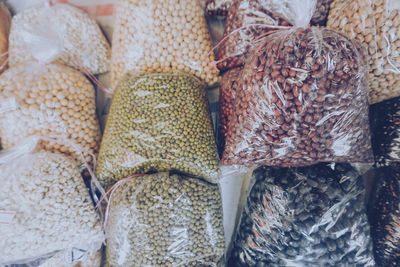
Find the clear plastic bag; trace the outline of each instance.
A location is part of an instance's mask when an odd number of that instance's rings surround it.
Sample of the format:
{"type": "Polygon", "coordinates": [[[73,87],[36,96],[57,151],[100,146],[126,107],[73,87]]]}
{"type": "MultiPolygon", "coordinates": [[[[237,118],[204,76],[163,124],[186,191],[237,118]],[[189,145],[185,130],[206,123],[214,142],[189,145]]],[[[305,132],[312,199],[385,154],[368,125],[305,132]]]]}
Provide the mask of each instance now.
{"type": "Polygon", "coordinates": [[[225,244],[222,216],[222,205],[220,192],[218,186],[209,184],[200,180],[167,173],[158,173],[151,175],[137,177],[128,181],[117,189],[110,199],[110,214],[106,229],[107,236],[106,259],[106,266],[122,266],[126,267],[145,266],[222,266],[224,260],[225,244]]]}
{"type": "MultiPolygon", "coordinates": [[[[93,86],[82,73],[64,65],[58,64],[43,65],[36,62],[28,62],[12,66],[0,76],[0,132],[1,144],[4,149],[14,146],[27,137],[35,135],[46,136],[52,135],[71,139],[74,143],[87,149],[93,154],[98,154],[101,136],[99,125],[96,114],[95,93],[93,86]]],[[[82,160],[71,147],[42,140],[41,147],[50,151],[56,151],[72,155],[78,160],[82,160]]]]}
{"type": "Polygon", "coordinates": [[[97,176],[104,185],[109,185],[132,174],[156,171],[165,171],[176,170],[191,175],[200,177],[217,184],[219,176],[219,162],[205,85],[193,76],[185,74],[144,74],[128,73],[120,80],[113,98],[102,142],[97,168],[97,176]]]}
{"type": "Polygon", "coordinates": [[[85,67],[91,74],[98,74],[106,72],[110,69],[109,64],[111,53],[110,47],[97,22],[87,14],[81,10],[66,4],[58,4],[51,6],[42,6],[29,8],[13,16],[9,42],[9,52],[10,66],[35,59],[43,62],[48,63],[58,60],[76,69],[81,70],[85,67]]]}
{"type": "Polygon", "coordinates": [[[265,6],[267,0],[233,0],[233,2],[228,15],[225,28],[224,37],[218,52],[218,60],[217,67],[221,70],[226,70],[237,67],[243,66],[250,52],[255,40],[272,29],[263,27],[259,24],[270,25],[276,25],[285,26],[289,25],[287,21],[279,17],[272,14],[265,6]]]}
{"type": "Polygon", "coordinates": [[[374,246],[374,252],[377,265],[381,267],[392,266],[400,266],[400,238],[399,234],[400,230],[400,214],[399,210],[400,200],[400,168],[393,166],[380,168],[375,169],[376,177],[375,175],[376,183],[372,195],[372,199],[369,208],[371,227],[371,233],[374,246]]]}
{"type": "Polygon", "coordinates": [[[3,2],[0,2],[0,73],[1,73],[7,68],[8,62],[8,41],[10,29],[11,20],[11,16],[9,11],[7,7],[5,6],[3,2]]]}
{"type": "Polygon", "coordinates": [[[227,16],[228,12],[233,1],[231,0],[206,0],[206,4],[205,9],[206,7],[206,12],[211,16],[227,16]]]}
{"type": "Polygon", "coordinates": [[[240,79],[242,68],[235,68],[230,70],[229,70],[223,74],[220,84],[220,95],[219,99],[220,109],[220,114],[221,132],[224,140],[228,130],[228,123],[232,113],[234,106],[234,102],[236,93],[238,88],[240,88],[240,79]]]}
{"type": "Polygon", "coordinates": [[[277,1],[277,3],[271,3],[271,10],[287,18],[289,22],[297,26],[289,30],[282,30],[269,35],[254,48],[242,72],[242,85],[235,99],[234,111],[229,121],[225,150],[222,159],[223,164],[290,166],[303,166],[321,162],[373,162],[370,140],[370,132],[368,120],[367,77],[367,68],[364,56],[365,52],[358,43],[337,32],[317,27],[307,27],[312,11],[312,1],[286,3],[277,1]],[[307,9],[310,14],[306,14],[307,9]]]}
{"type": "Polygon", "coordinates": [[[262,167],[255,170],[253,174],[254,184],[248,196],[235,242],[229,266],[361,266],[375,266],[370,235],[370,230],[367,218],[364,200],[364,188],[362,180],[357,171],[348,164],[319,164],[311,167],[295,168],[284,168],[262,167]]]}
{"type": "MultiPolygon", "coordinates": [[[[0,152],[0,179],[2,183],[0,190],[0,234],[1,238],[0,245],[0,265],[29,263],[37,259],[64,254],[71,249],[75,249],[83,256],[92,251],[100,250],[104,237],[101,228],[99,218],[95,211],[94,206],[81,175],[81,171],[78,167],[78,162],[66,156],[49,152],[34,152],[35,148],[39,139],[32,137],[20,142],[18,146],[0,152]]],[[[77,263],[78,258],[72,258],[76,260],[69,263],[77,263]]]]}
{"type": "Polygon", "coordinates": [[[386,166],[392,163],[400,163],[400,97],[381,102],[370,106],[370,111],[371,133],[372,131],[371,139],[376,165],[380,167],[382,166],[386,166]]]}
{"type": "Polygon", "coordinates": [[[198,0],[117,0],[115,8],[115,26],[113,35],[112,54],[112,81],[113,89],[117,84],[118,80],[126,73],[130,71],[161,72],[169,72],[178,71],[192,74],[204,81],[209,85],[215,84],[219,81],[218,70],[212,67],[210,63],[214,60],[214,54],[210,52],[212,48],[212,44],[203,10],[198,0]]]}
{"type": "Polygon", "coordinates": [[[337,0],[332,3],[327,25],[330,28],[343,32],[351,38],[359,40],[368,50],[369,77],[370,83],[369,101],[371,104],[386,100],[395,97],[400,96],[400,58],[399,54],[400,44],[400,6],[398,0],[349,0],[345,1],[337,0]]]}

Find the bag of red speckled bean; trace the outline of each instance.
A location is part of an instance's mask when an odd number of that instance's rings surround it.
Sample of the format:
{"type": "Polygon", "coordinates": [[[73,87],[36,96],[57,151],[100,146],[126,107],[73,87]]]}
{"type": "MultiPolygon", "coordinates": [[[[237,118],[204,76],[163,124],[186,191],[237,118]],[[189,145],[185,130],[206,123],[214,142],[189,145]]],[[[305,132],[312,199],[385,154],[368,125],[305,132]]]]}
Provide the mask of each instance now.
{"type": "Polygon", "coordinates": [[[224,164],[290,166],[300,166],[309,165],[319,162],[373,162],[370,140],[370,133],[368,115],[367,80],[367,67],[365,59],[365,51],[357,41],[350,40],[340,33],[323,28],[308,26],[316,1],[278,0],[265,1],[265,7],[282,17],[286,18],[290,23],[296,26],[270,34],[258,42],[245,65],[241,76],[242,84],[235,99],[234,110],[229,122],[225,148],[222,160],[224,164]]]}

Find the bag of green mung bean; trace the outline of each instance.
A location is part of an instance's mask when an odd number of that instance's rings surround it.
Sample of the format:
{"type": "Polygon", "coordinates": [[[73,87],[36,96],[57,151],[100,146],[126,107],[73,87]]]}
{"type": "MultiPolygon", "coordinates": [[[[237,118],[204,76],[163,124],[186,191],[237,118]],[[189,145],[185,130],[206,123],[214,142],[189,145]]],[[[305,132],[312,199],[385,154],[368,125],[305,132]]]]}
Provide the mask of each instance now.
{"type": "Polygon", "coordinates": [[[107,241],[106,254],[106,266],[118,267],[149,266],[221,266],[224,260],[225,243],[223,227],[221,194],[217,185],[213,185],[201,180],[168,173],[159,173],[130,179],[121,186],[117,188],[110,198],[110,211],[106,226],[107,241]]]}
{"type": "Polygon", "coordinates": [[[109,185],[132,174],[175,170],[192,176],[201,177],[210,182],[217,183],[219,176],[218,157],[205,85],[193,76],[184,74],[142,74],[128,73],[119,82],[112,102],[101,146],[97,169],[98,179],[105,185],[109,185]]]}

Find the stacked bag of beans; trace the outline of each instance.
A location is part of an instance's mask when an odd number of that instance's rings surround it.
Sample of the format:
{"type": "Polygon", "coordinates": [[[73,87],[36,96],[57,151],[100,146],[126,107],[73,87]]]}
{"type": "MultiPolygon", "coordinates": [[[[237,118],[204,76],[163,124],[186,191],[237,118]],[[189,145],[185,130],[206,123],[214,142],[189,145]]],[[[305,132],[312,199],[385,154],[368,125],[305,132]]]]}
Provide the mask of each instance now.
{"type": "Polygon", "coordinates": [[[219,180],[219,161],[210,113],[206,87],[219,81],[218,71],[209,64],[215,57],[209,53],[212,45],[203,11],[198,1],[176,0],[117,0],[115,7],[111,74],[113,97],[105,129],[95,174],[104,187],[110,192],[105,221],[107,240],[105,266],[219,266],[224,263],[225,243],[222,221],[222,205],[220,189],[217,184],[219,180]]]}
{"type": "Polygon", "coordinates": [[[12,18],[9,40],[9,67],[0,77],[0,134],[1,144],[4,150],[1,155],[0,167],[1,179],[5,183],[0,199],[0,213],[6,213],[4,226],[0,230],[4,240],[0,245],[3,252],[0,258],[0,264],[25,264],[38,261],[51,266],[62,266],[80,264],[80,266],[99,266],[101,259],[100,249],[104,238],[100,225],[100,219],[96,213],[92,200],[85,186],[82,174],[86,169],[93,174],[91,167],[99,150],[101,135],[96,113],[95,96],[95,89],[85,74],[93,79],[93,75],[109,71],[108,62],[111,53],[109,45],[96,21],[82,11],[66,4],[48,5],[43,4],[23,11],[12,18]]]}
{"type": "MultiPolygon", "coordinates": [[[[235,56],[238,60],[233,64],[225,75],[232,77],[239,76],[236,81],[228,77],[228,85],[221,85],[229,100],[222,99],[221,106],[231,114],[224,121],[225,146],[222,158],[223,165],[259,166],[263,165],[275,167],[261,167],[254,172],[254,183],[249,194],[235,241],[229,266],[375,266],[364,200],[364,189],[361,176],[349,163],[373,163],[368,115],[368,67],[365,59],[366,51],[359,43],[338,32],[321,27],[309,26],[317,4],[315,0],[304,1],[288,0],[265,0],[258,3],[262,7],[252,14],[268,14],[269,21],[245,19],[244,28],[252,32],[243,53],[235,56]],[[232,69],[233,65],[244,69],[232,69]]],[[[227,41],[234,35],[241,35],[240,31],[232,31],[227,41]]],[[[229,62],[229,51],[220,63],[229,62]]],[[[239,4],[239,9],[250,6],[239,4]]],[[[235,8],[235,1],[231,9],[235,8]]]]}

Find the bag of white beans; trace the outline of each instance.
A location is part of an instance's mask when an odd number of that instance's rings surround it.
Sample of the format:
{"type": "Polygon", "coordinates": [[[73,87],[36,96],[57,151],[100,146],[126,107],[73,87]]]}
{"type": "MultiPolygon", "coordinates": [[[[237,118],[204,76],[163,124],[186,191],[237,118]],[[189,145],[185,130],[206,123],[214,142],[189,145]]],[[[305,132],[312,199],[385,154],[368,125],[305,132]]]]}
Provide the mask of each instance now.
{"type": "Polygon", "coordinates": [[[79,9],[66,4],[58,4],[50,6],[45,5],[29,8],[15,15],[12,20],[9,42],[9,54],[10,66],[35,59],[47,63],[58,60],[76,69],[81,70],[85,69],[94,74],[106,73],[109,69],[109,61],[111,54],[110,47],[97,22],[86,13],[79,9]]]}
{"type": "Polygon", "coordinates": [[[343,32],[349,37],[359,40],[368,50],[369,77],[370,83],[369,102],[372,104],[396,97],[400,95],[400,56],[399,52],[400,46],[400,2],[397,0],[336,0],[332,3],[327,25],[328,27],[343,32]]]}
{"type": "Polygon", "coordinates": [[[58,262],[56,266],[72,265],[84,260],[87,255],[89,259],[101,248],[104,238],[99,219],[82,177],[78,162],[64,155],[50,152],[36,152],[35,148],[39,139],[35,137],[26,139],[17,146],[7,150],[3,150],[0,154],[0,180],[2,184],[0,188],[0,265],[32,263],[37,259],[45,259],[49,257],[56,257],[62,260],[52,259],[58,262]]]}
{"type": "Polygon", "coordinates": [[[189,73],[212,85],[217,83],[219,79],[219,71],[210,64],[214,61],[214,54],[210,52],[212,48],[212,44],[204,14],[199,1],[191,0],[117,0],[114,14],[115,20],[112,47],[112,86],[115,87],[119,79],[126,73],[130,71],[161,72],[171,72],[176,71],[189,73]]]}
{"type": "MultiPolygon", "coordinates": [[[[22,63],[11,67],[0,76],[0,134],[1,144],[4,149],[14,146],[27,137],[35,135],[47,136],[52,135],[70,139],[76,144],[96,155],[99,149],[101,135],[96,113],[95,98],[95,91],[91,83],[80,72],[62,64],[51,64],[45,65],[32,61],[26,63],[22,63]]],[[[71,155],[78,160],[82,160],[72,147],[67,145],[42,141],[39,146],[49,151],[56,151],[71,155]]]]}

